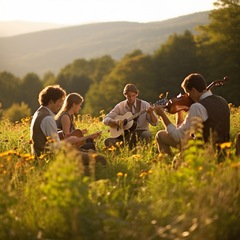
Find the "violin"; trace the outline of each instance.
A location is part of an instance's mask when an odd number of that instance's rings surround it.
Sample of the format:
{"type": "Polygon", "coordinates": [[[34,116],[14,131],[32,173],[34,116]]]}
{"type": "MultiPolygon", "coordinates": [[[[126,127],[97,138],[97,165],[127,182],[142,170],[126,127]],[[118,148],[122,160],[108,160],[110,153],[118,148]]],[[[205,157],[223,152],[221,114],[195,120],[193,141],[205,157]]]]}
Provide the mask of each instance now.
{"type": "MultiPolygon", "coordinates": [[[[184,110],[184,111],[188,111],[190,107],[194,102],[189,96],[186,92],[185,94],[180,94],[177,96],[170,99],[169,100],[165,99],[164,106],[164,107],[168,113],[174,114],[179,111],[184,110]]],[[[206,87],[206,90],[210,90],[212,87],[217,86],[221,86],[225,84],[225,82],[229,80],[230,79],[226,76],[222,79],[224,80],[216,80],[206,87]]]]}

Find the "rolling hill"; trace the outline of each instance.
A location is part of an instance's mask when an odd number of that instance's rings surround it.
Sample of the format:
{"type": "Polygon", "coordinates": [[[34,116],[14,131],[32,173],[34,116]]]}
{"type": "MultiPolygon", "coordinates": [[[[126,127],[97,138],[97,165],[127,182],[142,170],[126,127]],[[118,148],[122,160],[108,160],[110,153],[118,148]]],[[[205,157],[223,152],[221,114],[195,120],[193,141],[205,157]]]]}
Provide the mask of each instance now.
{"type": "Polygon", "coordinates": [[[0,37],[7,37],[34,32],[46,30],[51,29],[66,27],[67,26],[62,24],[42,23],[37,22],[17,21],[8,21],[10,22],[2,21],[4,22],[0,22],[0,37]]]}
{"type": "Polygon", "coordinates": [[[41,75],[49,71],[56,73],[63,67],[76,59],[83,58],[88,59],[100,57],[108,55],[117,60],[121,59],[126,53],[129,53],[136,49],[140,49],[145,53],[151,54],[161,46],[167,39],[171,35],[175,33],[183,33],[186,29],[194,32],[195,27],[199,25],[204,25],[209,22],[208,17],[209,12],[201,12],[158,22],[145,23],[127,22],[117,22],[99,23],[66,27],[35,32],[9,37],[4,37],[0,38],[0,72],[4,71],[8,71],[20,77],[30,72],[34,72],[41,75]]]}

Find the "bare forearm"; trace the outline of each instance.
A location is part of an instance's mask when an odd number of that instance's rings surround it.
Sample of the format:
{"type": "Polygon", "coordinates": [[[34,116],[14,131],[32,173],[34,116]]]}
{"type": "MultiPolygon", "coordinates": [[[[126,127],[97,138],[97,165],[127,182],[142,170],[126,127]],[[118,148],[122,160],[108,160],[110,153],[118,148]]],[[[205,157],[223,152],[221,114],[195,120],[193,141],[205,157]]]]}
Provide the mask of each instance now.
{"type": "Polygon", "coordinates": [[[162,115],[160,116],[166,128],[170,123],[171,125],[171,122],[165,113],[164,114],[160,114],[162,115]]]}
{"type": "Polygon", "coordinates": [[[179,111],[177,114],[176,121],[176,125],[177,127],[181,125],[183,123],[184,119],[184,111],[182,110],[183,111],[179,111]]]}
{"type": "Polygon", "coordinates": [[[156,115],[152,112],[150,114],[151,121],[153,124],[157,124],[157,122],[158,120],[156,115]]]}

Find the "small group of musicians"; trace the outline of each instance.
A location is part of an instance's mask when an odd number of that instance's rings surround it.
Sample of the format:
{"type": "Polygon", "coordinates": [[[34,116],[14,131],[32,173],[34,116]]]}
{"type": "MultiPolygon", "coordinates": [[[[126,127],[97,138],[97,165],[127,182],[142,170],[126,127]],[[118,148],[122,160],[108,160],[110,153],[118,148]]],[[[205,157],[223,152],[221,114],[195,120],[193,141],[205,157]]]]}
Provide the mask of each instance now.
{"type": "MultiPolygon", "coordinates": [[[[197,73],[192,73],[185,78],[181,85],[187,98],[191,100],[191,105],[175,102],[183,107],[176,111],[176,124],[173,124],[166,113],[166,105],[157,104],[151,105],[146,101],[138,98],[139,91],[134,84],[129,83],[124,87],[123,92],[125,99],[117,104],[103,119],[103,123],[109,127],[111,136],[105,139],[104,143],[107,148],[118,145],[119,142],[123,142],[124,146],[128,145],[131,150],[140,141],[147,144],[151,142],[153,137],[148,125],[157,126],[159,116],[166,129],[158,131],[155,137],[159,153],[163,153],[172,156],[172,147],[181,149],[181,145],[182,141],[191,129],[191,136],[194,136],[192,124],[192,119],[197,118],[202,122],[203,129],[203,138],[204,142],[210,142],[215,145],[230,141],[230,112],[227,101],[223,97],[213,94],[207,85],[205,80],[201,74],[197,73]]],[[[43,89],[39,95],[39,109],[34,113],[30,129],[32,143],[32,153],[38,157],[45,151],[48,137],[55,139],[53,148],[59,146],[60,140],[58,127],[61,126],[61,131],[66,131],[64,141],[68,141],[74,145],[84,140],[76,136],[71,136],[71,131],[75,129],[73,118],[74,114],[77,114],[81,107],[83,100],[80,94],[71,94],[67,96],[65,90],[58,85],[52,85],[43,89]],[[58,114],[58,119],[56,124],[55,114],[58,114]]],[[[98,134],[92,136],[86,147],[90,149],[95,150],[94,140],[100,135],[98,134]]]]}

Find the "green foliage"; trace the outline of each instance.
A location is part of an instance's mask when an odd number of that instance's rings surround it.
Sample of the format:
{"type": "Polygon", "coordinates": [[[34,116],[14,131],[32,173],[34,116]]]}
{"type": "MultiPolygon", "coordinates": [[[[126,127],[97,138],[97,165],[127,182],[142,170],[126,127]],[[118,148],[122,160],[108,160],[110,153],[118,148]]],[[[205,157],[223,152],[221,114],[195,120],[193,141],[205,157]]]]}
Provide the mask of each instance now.
{"type": "MultiPolygon", "coordinates": [[[[37,109],[39,105],[37,96],[42,89],[43,87],[43,85],[39,77],[39,76],[34,73],[28,73],[22,80],[19,87],[19,98],[18,96],[19,102],[23,102],[27,103],[31,110],[31,114],[32,113],[37,109]]],[[[24,114],[23,118],[24,117],[29,116],[24,114]]]]}
{"type": "Polygon", "coordinates": [[[214,3],[217,9],[212,11],[209,16],[210,18],[210,23],[207,25],[199,27],[200,34],[196,38],[197,42],[199,46],[199,54],[204,61],[202,61],[202,69],[205,69],[206,74],[209,78],[214,79],[217,77],[222,78],[226,75],[230,77],[231,83],[224,89],[217,89],[216,92],[220,94],[225,96],[228,101],[233,103],[238,106],[240,102],[238,97],[237,97],[240,86],[240,77],[238,69],[240,68],[240,50],[239,46],[240,32],[240,6],[239,1],[231,0],[219,0],[214,3]],[[226,91],[229,93],[225,95],[226,91]]]}
{"type": "Polygon", "coordinates": [[[99,84],[92,85],[89,91],[86,96],[86,103],[84,111],[85,113],[89,113],[95,116],[102,110],[104,110],[107,112],[112,108],[114,104],[124,99],[122,92],[125,84],[130,83],[136,84],[140,92],[140,97],[143,99],[148,99],[148,101],[156,101],[158,97],[158,89],[155,88],[155,83],[150,80],[154,79],[153,70],[152,60],[150,56],[142,54],[140,51],[134,51],[133,53],[125,56],[113,69],[110,74],[103,79],[99,84]]]}
{"type": "Polygon", "coordinates": [[[22,120],[20,119],[27,117],[31,115],[31,110],[26,103],[22,102],[20,104],[16,103],[14,103],[11,107],[6,110],[3,111],[3,115],[4,117],[9,119],[11,122],[20,121],[22,120]]]}
{"type": "Polygon", "coordinates": [[[55,84],[55,77],[54,73],[53,73],[49,71],[50,72],[46,72],[43,77],[43,87],[47,87],[46,86],[55,84]]]}
{"type": "MultiPolygon", "coordinates": [[[[0,121],[0,194],[0,239],[7,239],[153,239],[206,239],[210,240],[221,239],[238,239],[239,234],[240,190],[240,158],[234,155],[234,142],[222,144],[221,149],[227,148],[227,155],[224,162],[217,164],[218,159],[211,146],[205,146],[201,138],[201,124],[196,118],[194,128],[198,132],[195,139],[187,140],[183,154],[176,154],[173,159],[161,154],[157,154],[155,141],[147,145],[140,143],[132,151],[122,145],[117,148],[105,149],[102,141],[109,135],[105,131],[97,141],[97,149],[108,161],[106,166],[91,164],[85,167],[82,163],[82,156],[78,151],[68,144],[63,144],[61,149],[50,157],[42,155],[37,162],[30,154],[29,131],[30,117],[16,124],[11,123],[7,119],[0,121]]],[[[88,127],[90,133],[100,129],[106,130],[99,118],[92,118],[88,115],[81,115],[76,123],[78,127],[88,127]]],[[[231,131],[232,135],[239,131],[239,108],[231,107],[231,131]]],[[[152,127],[153,135],[161,126],[157,129],[152,127]]]]}
{"type": "Polygon", "coordinates": [[[88,92],[89,88],[92,84],[100,82],[104,76],[108,74],[114,66],[114,62],[111,57],[107,56],[103,56],[102,58],[92,59],[88,61],[84,59],[79,59],[75,60],[72,64],[67,65],[66,67],[62,69],[56,79],[56,83],[61,85],[68,92],[77,92],[84,96],[88,92]]]}
{"type": "Polygon", "coordinates": [[[169,37],[168,39],[153,55],[155,67],[156,77],[157,78],[155,87],[155,89],[157,85],[160,91],[161,89],[161,93],[170,92],[170,96],[174,96],[178,94],[180,90],[180,85],[183,79],[189,74],[193,72],[199,72],[199,60],[197,54],[197,49],[193,34],[189,31],[185,31],[184,33],[179,35],[175,34],[169,37]]]}
{"type": "Polygon", "coordinates": [[[17,101],[18,92],[19,80],[19,79],[15,77],[15,76],[8,72],[5,71],[0,73],[0,86],[1,92],[0,97],[0,101],[2,104],[3,109],[8,108],[12,105],[12,103],[17,101]]]}

